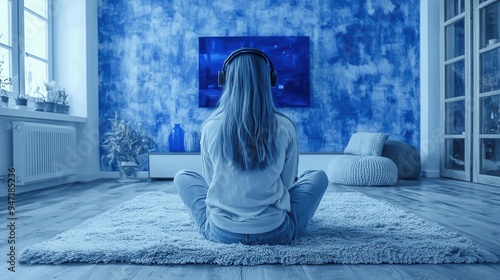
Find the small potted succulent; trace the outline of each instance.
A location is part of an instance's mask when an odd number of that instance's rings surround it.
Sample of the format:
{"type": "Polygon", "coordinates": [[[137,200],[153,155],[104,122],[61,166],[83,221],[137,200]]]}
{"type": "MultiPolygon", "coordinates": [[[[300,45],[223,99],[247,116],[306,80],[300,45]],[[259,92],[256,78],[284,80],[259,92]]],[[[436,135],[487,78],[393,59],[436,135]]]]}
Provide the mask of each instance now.
{"type": "Polygon", "coordinates": [[[44,95],[40,93],[40,87],[37,87],[35,91],[34,108],[35,111],[44,111],[45,103],[45,97],[44,95]]]}
{"type": "Polygon", "coordinates": [[[145,165],[145,160],[142,159],[141,156],[157,149],[157,144],[143,131],[139,127],[136,123],[126,121],[122,118],[119,118],[117,113],[115,113],[115,119],[109,119],[111,126],[110,130],[105,133],[103,139],[101,146],[108,152],[102,156],[102,162],[109,167],[118,166],[120,173],[120,182],[130,182],[137,181],[137,171],[145,165]]]}
{"type": "Polygon", "coordinates": [[[22,109],[26,110],[27,109],[28,97],[23,93],[19,93],[15,99],[16,107],[16,109],[22,109]]]}
{"type": "Polygon", "coordinates": [[[0,97],[1,99],[1,106],[4,107],[8,107],[9,98],[6,91],[3,89],[1,89],[0,97]]]}
{"type": "Polygon", "coordinates": [[[54,99],[47,99],[44,103],[44,112],[50,112],[54,113],[57,112],[57,104],[54,99]]]}
{"type": "Polygon", "coordinates": [[[47,112],[57,112],[57,94],[56,83],[55,81],[51,81],[49,82],[44,82],[44,85],[46,94],[44,100],[44,111],[47,112]]]}
{"type": "Polygon", "coordinates": [[[68,100],[69,94],[66,93],[65,89],[61,89],[61,87],[57,92],[57,113],[68,114],[69,110],[68,100]]]}

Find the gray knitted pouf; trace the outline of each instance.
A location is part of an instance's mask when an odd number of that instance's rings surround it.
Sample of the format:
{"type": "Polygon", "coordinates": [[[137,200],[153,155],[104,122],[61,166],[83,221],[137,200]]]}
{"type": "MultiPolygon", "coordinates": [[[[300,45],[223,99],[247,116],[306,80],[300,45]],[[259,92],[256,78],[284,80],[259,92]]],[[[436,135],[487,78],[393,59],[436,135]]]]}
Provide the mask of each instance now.
{"type": "Polygon", "coordinates": [[[420,152],[413,146],[407,143],[401,141],[393,140],[387,140],[384,144],[382,152],[382,156],[390,159],[396,164],[398,171],[398,179],[416,179],[420,176],[421,170],[421,161],[420,152]]]}
{"type": "Polygon", "coordinates": [[[345,155],[340,155],[333,158],[328,165],[327,174],[330,182],[348,185],[364,186],[387,185],[393,185],[397,182],[398,176],[398,170],[396,164],[388,158],[379,156],[367,156],[345,155]]]}

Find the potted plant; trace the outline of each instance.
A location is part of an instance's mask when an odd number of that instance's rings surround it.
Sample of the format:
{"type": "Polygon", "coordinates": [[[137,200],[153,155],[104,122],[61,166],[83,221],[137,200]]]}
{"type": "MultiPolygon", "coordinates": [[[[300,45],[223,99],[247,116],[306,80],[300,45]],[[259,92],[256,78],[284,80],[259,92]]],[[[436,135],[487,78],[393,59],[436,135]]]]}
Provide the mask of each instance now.
{"type": "Polygon", "coordinates": [[[66,93],[65,89],[59,89],[57,92],[57,113],[68,114],[69,110],[68,100],[69,94],[66,93]]]}
{"type": "Polygon", "coordinates": [[[9,98],[6,91],[2,89],[1,92],[0,96],[1,98],[1,103],[2,107],[8,107],[8,104],[9,98]]]}
{"type": "Polygon", "coordinates": [[[4,60],[2,58],[0,61],[0,88],[1,94],[0,92],[2,108],[3,107],[8,107],[9,96],[8,96],[7,92],[8,86],[12,85],[13,79],[2,75],[3,69],[4,60]]]}
{"type": "Polygon", "coordinates": [[[22,109],[26,110],[27,109],[28,97],[23,93],[19,93],[15,99],[16,107],[16,109],[22,109]]]}
{"type": "Polygon", "coordinates": [[[37,111],[44,111],[45,107],[45,98],[44,96],[40,94],[39,96],[35,98],[34,103],[34,110],[37,111]]]}
{"type": "Polygon", "coordinates": [[[40,88],[41,87],[37,86],[34,94],[34,98],[33,103],[34,101],[34,111],[44,111],[45,96],[40,92],[40,88]]]}
{"type": "Polygon", "coordinates": [[[56,83],[55,81],[51,81],[49,82],[44,82],[45,92],[46,92],[44,106],[44,111],[47,112],[57,112],[57,94],[56,83]]]}
{"type": "Polygon", "coordinates": [[[103,141],[101,146],[108,152],[102,157],[102,162],[110,167],[117,165],[120,172],[120,182],[128,182],[137,181],[137,171],[145,162],[141,159],[141,155],[148,153],[157,149],[157,145],[145,132],[140,130],[137,123],[127,122],[124,118],[119,118],[117,113],[115,113],[115,119],[110,119],[111,127],[104,135],[103,141]]]}

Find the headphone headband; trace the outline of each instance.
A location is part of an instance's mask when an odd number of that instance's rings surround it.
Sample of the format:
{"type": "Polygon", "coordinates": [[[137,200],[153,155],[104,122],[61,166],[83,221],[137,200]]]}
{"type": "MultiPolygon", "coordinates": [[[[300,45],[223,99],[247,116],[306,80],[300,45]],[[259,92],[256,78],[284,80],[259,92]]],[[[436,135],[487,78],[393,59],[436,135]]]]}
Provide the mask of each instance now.
{"type": "Polygon", "coordinates": [[[262,51],[258,49],[254,48],[241,48],[232,52],[224,61],[222,70],[218,72],[218,83],[219,87],[220,87],[224,86],[226,81],[225,76],[226,66],[236,57],[242,54],[255,54],[259,55],[265,59],[268,63],[270,70],[271,85],[273,88],[276,84],[276,72],[274,69],[273,64],[270,58],[262,51]]]}
{"type": "Polygon", "coordinates": [[[275,71],[271,60],[265,53],[258,49],[254,48],[240,48],[240,49],[233,51],[225,60],[223,64],[223,70],[225,71],[226,66],[236,57],[242,54],[246,54],[247,53],[260,55],[262,57],[268,62],[271,71],[275,71]]]}

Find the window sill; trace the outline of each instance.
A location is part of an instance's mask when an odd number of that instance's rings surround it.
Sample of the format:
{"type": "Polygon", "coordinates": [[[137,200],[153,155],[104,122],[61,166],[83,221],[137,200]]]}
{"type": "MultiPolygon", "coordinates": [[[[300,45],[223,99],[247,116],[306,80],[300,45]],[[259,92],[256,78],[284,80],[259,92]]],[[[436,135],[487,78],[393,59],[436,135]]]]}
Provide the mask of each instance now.
{"type": "Polygon", "coordinates": [[[34,111],[17,109],[11,108],[0,107],[0,116],[20,118],[34,119],[41,120],[49,120],[54,121],[71,122],[84,123],[87,119],[84,117],[80,117],[63,114],[34,111]]]}

